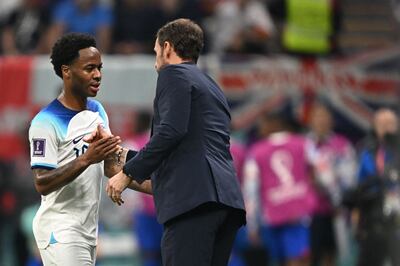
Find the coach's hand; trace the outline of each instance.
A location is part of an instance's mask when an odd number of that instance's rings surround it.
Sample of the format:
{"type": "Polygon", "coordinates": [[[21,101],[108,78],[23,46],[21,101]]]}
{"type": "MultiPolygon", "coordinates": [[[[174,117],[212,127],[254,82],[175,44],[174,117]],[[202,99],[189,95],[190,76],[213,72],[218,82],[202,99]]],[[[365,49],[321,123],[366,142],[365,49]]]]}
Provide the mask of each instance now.
{"type": "Polygon", "coordinates": [[[131,178],[127,177],[121,170],[120,172],[109,179],[106,189],[108,195],[115,204],[116,202],[119,206],[125,202],[121,199],[121,194],[127,187],[131,182],[131,178]]]}

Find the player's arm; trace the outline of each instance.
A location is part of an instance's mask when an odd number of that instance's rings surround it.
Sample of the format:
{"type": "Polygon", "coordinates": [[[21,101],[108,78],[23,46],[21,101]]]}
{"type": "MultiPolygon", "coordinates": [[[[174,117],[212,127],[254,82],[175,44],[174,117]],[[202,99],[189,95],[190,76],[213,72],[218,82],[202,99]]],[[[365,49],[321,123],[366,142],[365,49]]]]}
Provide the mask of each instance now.
{"type": "Polygon", "coordinates": [[[78,177],[85,169],[92,164],[98,163],[102,161],[111,154],[116,153],[119,149],[120,137],[109,136],[109,137],[100,139],[92,143],[84,154],[78,157],[72,161],[58,168],[52,169],[51,170],[40,168],[36,168],[33,170],[34,176],[34,184],[37,191],[42,195],[46,195],[68,184],[78,177]]]}
{"type": "MultiPolygon", "coordinates": [[[[109,178],[115,175],[121,171],[126,161],[133,157],[138,152],[126,149],[121,147],[121,148],[118,152],[111,155],[106,158],[104,166],[105,174],[109,178]]],[[[148,194],[152,194],[151,180],[147,180],[140,184],[133,179],[127,187],[133,190],[141,192],[148,194]]]]}

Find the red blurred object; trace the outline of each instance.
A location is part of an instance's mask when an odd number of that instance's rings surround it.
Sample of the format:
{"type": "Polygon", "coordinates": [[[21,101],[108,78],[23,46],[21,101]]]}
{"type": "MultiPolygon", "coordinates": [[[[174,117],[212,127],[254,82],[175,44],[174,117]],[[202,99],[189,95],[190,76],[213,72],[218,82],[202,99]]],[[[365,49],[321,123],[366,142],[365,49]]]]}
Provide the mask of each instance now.
{"type": "Polygon", "coordinates": [[[1,209],[3,214],[8,215],[12,214],[15,210],[16,206],[16,199],[15,194],[9,191],[7,191],[1,195],[0,199],[0,203],[1,209]]]}

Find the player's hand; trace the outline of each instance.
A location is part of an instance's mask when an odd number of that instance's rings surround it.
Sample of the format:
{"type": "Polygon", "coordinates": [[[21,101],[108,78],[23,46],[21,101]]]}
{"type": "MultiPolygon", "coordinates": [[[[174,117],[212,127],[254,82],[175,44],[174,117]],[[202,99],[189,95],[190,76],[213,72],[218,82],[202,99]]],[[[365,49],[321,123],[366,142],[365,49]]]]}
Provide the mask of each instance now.
{"type": "Polygon", "coordinates": [[[119,206],[124,203],[123,199],[121,198],[121,194],[127,187],[131,182],[131,178],[127,177],[121,170],[119,173],[110,178],[106,187],[106,191],[108,195],[115,204],[116,202],[119,206]]]}
{"type": "Polygon", "coordinates": [[[91,164],[98,163],[102,161],[108,156],[116,153],[120,150],[120,146],[121,140],[119,136],[115,136],[109,135],[111,136],[101,138],[97,140],[94,140],[89,146],[86,152],[82,155],[82,159],[86,160],[89,164],[91,164]]]}
{"type": "Polygon", "coordinates": [[[107,138],[105,137],[113,136],[111,133],[106,131],[101,124],[98,124],[97,128],[91,133],[85,136],[83,139],[86,143],[91,143],[102,138],[107,138]]]}

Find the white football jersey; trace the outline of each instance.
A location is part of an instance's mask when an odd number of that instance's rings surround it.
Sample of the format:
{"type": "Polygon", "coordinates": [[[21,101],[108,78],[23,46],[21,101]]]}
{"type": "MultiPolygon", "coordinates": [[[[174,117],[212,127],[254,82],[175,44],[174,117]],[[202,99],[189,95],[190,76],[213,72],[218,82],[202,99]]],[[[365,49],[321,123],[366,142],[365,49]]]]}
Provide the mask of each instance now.
{"type": "MultiPolygon", "coordinates": [[[[84,242],[92,245],[96,245],[98,226],[98,216],[102,179],[104,175],[104,161],[90,166],[72,182],[46,196],[42,196],[41,205],[33,221],[33,230],[38,247],[42,249],[48,246],[50,242],[68,243],[73,242],[84,242]]],[[[109,130],[107,115],[102,105],[97,101],[88,99],[86,110],[80,112],[71,110],[64,106],[56,99],[40,111],[33,119],[29,131],[29,136],[31,151],[31,168],[55,169],[70,162],[85,152],[89,144],[83,141],[84,136],[94,131],[99,123],[109,130]]]]}

